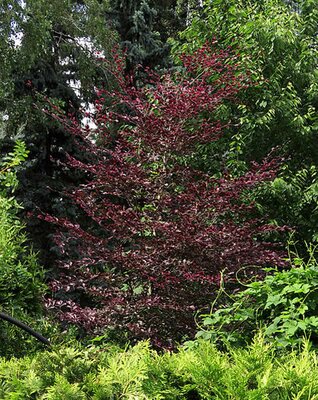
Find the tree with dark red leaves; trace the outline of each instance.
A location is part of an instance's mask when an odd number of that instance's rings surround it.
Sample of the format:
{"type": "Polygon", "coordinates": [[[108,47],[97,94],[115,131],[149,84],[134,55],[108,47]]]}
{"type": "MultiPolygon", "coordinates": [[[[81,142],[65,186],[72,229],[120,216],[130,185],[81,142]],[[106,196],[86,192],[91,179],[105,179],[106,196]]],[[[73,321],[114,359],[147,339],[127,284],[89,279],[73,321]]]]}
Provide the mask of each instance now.
{"type": "Polygon", "coordinates": [[[226,51],[219,51],[213,44],[205,46],[191,55],[183,56],[183,71],[161,77],[149,73],[149,82],[141,88],[134,87],[118,73],[118,91],[111,93],[100,89],[94,119],[97,129],[84,128],[72,118],[56,116],[74,135],[84,141],[95,160],[88,165],[69,156],[69,166],[86,172],[89,180],[68,194],[77,205],[81,215],[78,221],[65,220],[46,215],[41,217],[60,226],[56,241],[64,257],[58,268],[58,277],[51,281],[52,298],[46,300],[48,308],[58,310],[61,320],[81,325],[88,330],[95,331],[111,328],[129,331],[132,338],[150,338],[155,346],[171,346],[174,341],[193,334],[195,329],[194,312],[208,304],[218,285],[222,270],[229,276],[243,266],[281,265],[283,253],[278,244],[266,242],[265,238],[271,233],[284,229],[275,227],[253,218],[253,206],[242,200],[242,195],[258,184],[274,177],[276,167],[274,162],[256,165],[244,176],[233,178],[225,174],[222,178],[215,178],[192,168],[191,163],[198,146],[210,143],[218,138],[226,126],[216,119],[216,112],[224,102],[234,101],[237,93],[248,84],[246,76],[238,73],[234,58],[226,51]],[[117,125],[115,138],[109,132],[117,125]]]}

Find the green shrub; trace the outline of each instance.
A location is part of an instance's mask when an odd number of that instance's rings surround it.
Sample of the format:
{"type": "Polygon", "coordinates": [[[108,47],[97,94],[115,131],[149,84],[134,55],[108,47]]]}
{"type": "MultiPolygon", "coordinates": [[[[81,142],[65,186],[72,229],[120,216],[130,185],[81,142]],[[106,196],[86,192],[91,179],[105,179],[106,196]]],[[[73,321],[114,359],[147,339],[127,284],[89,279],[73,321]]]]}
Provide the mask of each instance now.
{"type": "MultiPolygon", "coordinates": [[[[34,319],[39,318],[41,307],[41,297],[45,290],[43,270],[38,264],[36,255],[28,244],[23,224],[19,219],[18,214],[21,208],[13,195],[18,185],[16,169],[26,158],[28,153],[23,142],[17,142],[13,152],[5,156],[0,163],[0,310],[6,312],[12,316],[34,326],[34,319]]],[[[29,335],[6,322],[0,320],[0,355],[24,354],[30,346],[32,347],[35,339],[31,339],[29,335]]]]}
{"type": "Polygon", "coordinates": [[[277,0],[248,1],[244,0],[214,0],[203,2],[203,12],[195,16],[185,30],[180,35],[180,40],[173,43],[173,54],[177,55],[186,52],[191,53],[208,40],[218,39],[218,44],[224,48],[230,45],[237,55],[239,67],[245,70],[254,84],[240,93],[240,100],[232,108],[221,107],[220,114],[233,123],[226,134],[218,141],[201,147],[196,158],[197,167],[216,174],[225,166],[231,173],[240,175],[248,166],[251,160],[261,161],[277,145],[277,155],[284,158],[279,180],[264,187],[257,200],[264,216],[276,221],[280,225],[290,225],[295,228],[299,239],[318,242],[317,182],[318,148],[317,144],[318,122],[318,83],[317,62],[318,48],[317,44],[318,2],[314,0],[293,1],[277,0]]]}
{"type": "MultiPolygon", "coordinates": [[[[309,249],[310,256],[307,262],[300,258],[293,258],[293,267],[288,270],[266,269],[267,274],[263,280],[259,280],[245,285],[245,289],[231,296],[227,295],[226,305],[220,306],[215,310],[213,305],[210,313],[201,316],[202,324],[196,337],[215,341],[230,342],[240,344],[251,340],[257,330],[263,329],[266,340],[275,343],[279,346],[283,347],[296,345],[302,341],[303,336],[310,338],[313,343],[317,345],[318,333],[318,265],[315,255],[315,249],[312,245],[309,249]]],[[[222,287],[219,295],[225,292],[222,287]]]]}
{"type": "Polygon", "coordinates": [[[79,387],[78,383],[73,384],[69,383],[66,378],[58,374],[57,374],[54,385],[48,388],[46,394],[41,398],[48,400],[86,400],[87,398],[85,394],[79,387]]]}
{"type": "Polygon", "coordinates": [[[26,246],[26,236],[24,232],[24,227],[17,216],[17,207],[11,199],[0,196],[0,303],[2,307],[7,310],[18,309],[22,308],[33,312],[39,310],[39,299],[43,291],[44,286],[42,282],[43,276],[42,270],[38,265],[35,253],[26,246]]]}
{"type": "Polygon", "coordinates": [[[181,348],[178,353],[167,353],[159,354],[149,348],[148,343],[142,342],[135,346],[124,350],[111,347],[105,348],[61,347],[30,357],[9,360],[0,359],[0,398],[7,400],[45,399],[50,400],[110,400],[121,399],[130,400],[137,399],[158,400],[162,399],[177,400],[187,399],[250,400],[266,399],[271,400],[304,399],[318,399],[318,382],[316,378],[318,371],[318,359],[316,353],[310,349],[308,342],[303,342],[301,350],[278,354],[273,344],[266,344],[262,335],[257,335],[249,346],[242,348],[231,348],[229,345],[225,351],[221,351],[208,341],[196,340],[191,346],[181,348]]]}
{"type": "Polygon", "coordinates": [[[1,307],[6,310],[11,311],[23,309],[32,312],[39,310],[39,299],[44,290],[43,279],[43,271],[37,263],[36,255],[27,245],[27,238],[24,231],[24,226],[18,218],[18,213],[21,208],[12,195],[18,184],[15,168],[24,161],[28,153],[23,142],[17,142],[13,152],[8,154],[2,161],[0,165],[0,301],[1,307]]]}

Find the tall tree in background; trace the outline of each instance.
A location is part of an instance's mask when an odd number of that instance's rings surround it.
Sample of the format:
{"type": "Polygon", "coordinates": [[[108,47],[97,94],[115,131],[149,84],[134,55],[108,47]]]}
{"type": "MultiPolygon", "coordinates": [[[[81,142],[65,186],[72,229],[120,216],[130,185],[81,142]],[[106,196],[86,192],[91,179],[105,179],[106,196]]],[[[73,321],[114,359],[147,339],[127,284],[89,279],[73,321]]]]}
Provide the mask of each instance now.
{"type": "MultiPolygon", "coordinates": [[[[1,147],[3,152],[8,151],[17,135],[25,141],[30,151],[30,156],[21,178],[21,198],[27,211],[32,211],[37,207],[48,210],[53,207],[62,209],[60,198],[61,189],[79,177],[67,174],[67,170],[56,161],[52,163],[52,158],[62,161],[64,152],[73,153],[73,142],[68,133],[47,119],[39,110],[46,106],[46,98],[66,111],[71,112],[81,119],[81,104],[93,100],[95,95],[95,86],[111,86],[111,78],[106,69],[96,62],[96,51],[100,51],[106,57],[111,57],[111,50],[118,40],[127,52],[127,72],[139,65],[155,67],[167,67],[169,63],[169,47],[167,40],[177,34],[177,30],[185,28],[191,12],[195,9],[196,1],[168,0],[159,3],[151,0],[137,0],[109,2],[94,0],[88,2],[72,0],[53,0],[49,3],[43,0],[17,1],[1,1],[0,10],[1,29],[0,33],[1,67],[0,76],[0,115],[7,120],[6,127],[2,134],[1,147]]],[[[32,231],[42,240],[47,240],[37,222],[33,220],[32,231]]]]}
{"type": "Polygon", "coordinates": [[[131,70],[138,65],[153,67],[165,62],[168,52],[168,45],[162,41],[159,32],[154,30],[155,20],[157,16],[157,10],[152,6],[148,0],[116,0],[111,3],[108,15],[109,20],[112,26],[118,31],[123,49],[125,50],[127,58],[126,62],[127,64],[126,68],[127,72],[131,70]]]}
{"type": "MultiPolygon", "coordinates": [[[[94,86],[102,83],[108,86],[110,77],[96,62],[96,52],[101,51],[108,57],[116,40],[116,35],[108,29],[105,20],[105,4],[94,0],[86,4],[80,1],[54,0],[49,2],[41,0],[31,0],[26,2],[20,1],[1,1],[0,10],[1,25],[0,38],[2,65],[0,76],[0,108],[3,118],[7,120],[6,127],[2,132],[1,147],[3,152],[12,146],[12,141],[17,138],[17,133],[25,141],[31,153],[21,176],[21,185],[20,196],[26,211],[34,211],[37,207],[49,210],[66,207],[60,204],[60,193],[64,187],[80,177],[68,174],[58,163],[63,161],[64,153],[74,151],[73,140],[66,131],[48,121],[41,109],[47,106],[47,99],[63,108],[66,113],[71,112],[81,119],[81,103],[88,102],[94,98],[94,86]]],[[[42,242],[38,245],[42,247],[47,239],[38,223],[33,219],[32,233],[42,242]]]]}
{"type": "Polygon", "coordinates": [[[222,47],[231,45],[237,52],[241,67],[249,72],[255,84],[240,97],[240,102],[235,107],[219,109],[225,119],[232,118],[233,126],[219,143],[203,148],[198,159],[201,167],[217,174],[221,165],[235,174],[243,172],[251,160],[261,160],[273,147],[277,147],[281,155],[287,159],[280,177],[262,192],[260,206],[277,222],[296,226],[300,237],[307,240],[318,240],[318,148],[317,144],[318,128],[318,76],[317,72],[318,56],[318,2],[309,0],[297,1],[269,0],[253,2],[243,0],[237,1],[230,0],[226,1],[216,0],[212,2],[205,2],[204,17],[195,17],[189,27],[182,33],[180,42],[174,47],[175,51],[192,51],[207,40],[217,36],[222,47]]]}
{"type": "Polygon", "coordinates": [[[166,0],[159,2],[152,0],[116,0],[110,3],[110,8],[107,15],[111,25],[119,34],[122,47],[126,52],[127,60],[127,66],[126,70],[130,71],[139,64],[145,67],[167,67],[171,61],[169,57],[170,46],[167,42],[169,38],[176,37],[179,31],[185,29],[191,18],[192,14],[200,9],[201,2],[197,0],[166,0]]]}

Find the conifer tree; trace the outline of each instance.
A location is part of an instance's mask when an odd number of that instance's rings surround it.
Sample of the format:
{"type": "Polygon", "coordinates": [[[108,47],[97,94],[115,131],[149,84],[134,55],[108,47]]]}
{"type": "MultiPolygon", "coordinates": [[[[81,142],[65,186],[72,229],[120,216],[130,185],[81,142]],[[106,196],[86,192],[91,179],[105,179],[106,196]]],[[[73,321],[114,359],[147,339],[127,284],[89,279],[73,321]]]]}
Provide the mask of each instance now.
{"type": "Polygon", "coordinates": [[[165,61],[168,51],[168,46],[162,40],[159,32],[154,30],[155,22],[157,15],[157,10],[152,6],[148,0],[115,0],[111,5],[108,15],[114,28],[118,31],[123,49],[126,51],[127,59],[127,65],[126,70],[129,71],[138,65],[148,66],[153,67],[165,61]]]}
{"type": "MultiPolygon", "coordinates": [[[[5,152],[10,149],[17,135],[25,141],[30,152],[29,159],[20,175],[21,187],[19,196],[24,205],[26,212],[33,211],[38,208],[50,210],[60,208],[60,192],[62,188],[78,178],[78,176],[70,176],[61,163],[65,152],[73,153],[73,140],[66,131],[58,127],[46,118],[42,111],[47,105],[47,99],[63,108],[66,113],[71,112],[81,119],[81,103],[90,101],[94,95],[94,85],[110,79],[96,63],[96,50],[108,55],[116,37],[107,27],[104,15],[105,5],[93,0],[87,5],[81,1],[55,0],[48,2],[41,0],[31,0],[26,2],[20,1],[3,1],[0,6],[0,20],[1,24],[0,37],[1,60],[0,83],[0,109],[2,117],[7,120],[6,127],[2,132],[1,151],[5,152]]],[[[31,222],[33,234],[45,243],[48,239],[35,219],[31,222]]]]}

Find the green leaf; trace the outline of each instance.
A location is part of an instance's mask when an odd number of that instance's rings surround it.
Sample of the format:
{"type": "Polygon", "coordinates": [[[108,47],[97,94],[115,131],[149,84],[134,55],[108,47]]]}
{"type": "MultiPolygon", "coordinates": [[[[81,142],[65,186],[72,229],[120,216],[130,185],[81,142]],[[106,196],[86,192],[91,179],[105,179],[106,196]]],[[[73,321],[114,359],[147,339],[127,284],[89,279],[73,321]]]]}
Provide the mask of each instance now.
{"type": "Polygon", "coordinates": [[[280,294],[275,294],[277,295],[268,295],[267,301],[265,305],[265,309],[270,308],[270,306],[274,305],[275,306],[282,303],[286,303],[286,299],[280,294]]]}
{"type": "Polygon", "coordinates": [[[203,320],[203,325],[205,326],[209,325],[213,325],[215,321],[210,317],[208,317],[203,320]]]}
{"type": "Polygon", "coordinates": [[[137,295],[142,293],[144,289],[145,288],[141,285],[138,286],[133,289],[133,293],[137,295]]]}
{"type": "Polygon", "coordinates": [[[298,324],[298,328],[304,331],[306,331],[309,327],[309,325],[306,320],[302,320],[304,321],[299,321],[298,324]]]}
{"type": "Polygon", "coordinates": [[[288,336],[293,336],[299,327],[299,323],[297,321],[293,320],[288,320],[281,326],[285,329],[284,330],[288,336]]]}

